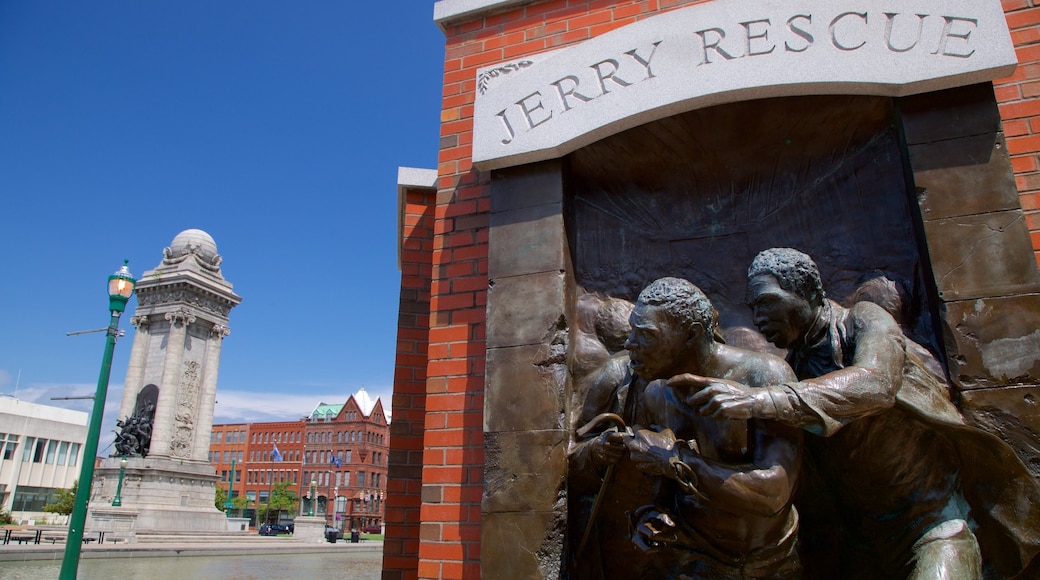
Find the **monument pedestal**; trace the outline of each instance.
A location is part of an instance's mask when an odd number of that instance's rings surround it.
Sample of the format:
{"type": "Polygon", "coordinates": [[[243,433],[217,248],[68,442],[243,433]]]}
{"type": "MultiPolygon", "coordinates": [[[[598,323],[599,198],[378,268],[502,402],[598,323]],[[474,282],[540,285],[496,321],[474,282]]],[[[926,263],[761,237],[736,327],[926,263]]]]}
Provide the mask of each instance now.
{"type": "Polygon", "coordinates": [[[320,543],[326,541],[324,531],[326,522],[325,517],[299,516],[295,518],[293,536],[296,540],[307,543],[320,543]]]}
{"type": "Polygon", "coordinates": [[[97,505],[90,508],[91,521],[86,528],[91,532],[105,532],[110,538],[129,543],[137,543],[136,524],[139,510],[132,508],[97,505]]]}
{"type": "Polygon", "coordinates": [[[114,526],[113,510],[133,509],[136,513],[135,532],[228,532],[228,523],[224,513],[214,507],[215,484],[218,478],[209,463],[150,456],[146,458],[129,457],[125,470],[121,495],[122,508],[113,508],[111,504],[115,496],[119,478],[119,457],[106,457],[95,472],[95,489],[90,506],[86,531],[107,531],[103,526],[114,526]]]}

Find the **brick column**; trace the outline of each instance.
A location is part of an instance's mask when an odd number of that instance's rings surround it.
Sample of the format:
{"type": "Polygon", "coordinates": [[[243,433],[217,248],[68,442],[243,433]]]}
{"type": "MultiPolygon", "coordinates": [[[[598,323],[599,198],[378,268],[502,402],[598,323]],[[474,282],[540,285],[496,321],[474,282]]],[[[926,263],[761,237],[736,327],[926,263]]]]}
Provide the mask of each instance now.
{"type": "Polygon", "coordinates": [[[422,488],[423,449],[426,415],[426,375],[430,322],[429,312],[433,238],[433,213],[436,200],[436,188],[412,188],[401,190],[401,215],[400,268],[402,274],[393,398],[393,418],[390,428],[385,510],[386,538],[384,543],[382,579],[389,580],[415,579],[418,566],[422,488]]]}

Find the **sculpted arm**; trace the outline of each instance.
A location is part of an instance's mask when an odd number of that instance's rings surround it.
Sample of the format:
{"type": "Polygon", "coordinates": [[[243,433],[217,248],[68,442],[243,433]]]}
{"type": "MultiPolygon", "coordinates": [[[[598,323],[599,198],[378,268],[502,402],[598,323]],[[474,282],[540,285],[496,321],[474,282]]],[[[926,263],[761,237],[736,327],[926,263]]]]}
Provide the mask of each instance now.
{"type": "Polygon", "coordinates": [[[680,470],[676,470],[674,477],[679,483],[681,489],[693,484],[711,505],[735,512],[743,512],[761,516],[771,516],[778,513],[790,504],[801,460],[801,442],[802,434],[799,430],[774,423],[751,421],[748,428],[752,431],[753,454],[748,463],[730,464],[708,459],[688,448],[681,448],[680,457],[696,477],[695,481],[683,481],[680,470]]]}
{"type": "Polygon", "coordinates": [[[678,376],[671,381],[707,386],[690,400],[704,414],[730,418],[749,418],[772,419],[825,436],[833,435],[845,425],[859,418],[869,416],[891,407],[901,386],[904,357],[904,336],[892,317],[872,303],[860,302],[851,309],[848,322],[853,338],[853,350],[851,364],[820,376],[799,381],[787,381],[757,390],[731,381],[712,380],[689,376],[678,376]]]}
{"type": "Polygon", "coordinates": [[[860,302],[850,312],[849,323],[854,334],[854,351],[851,364],[845,367],[817,377],[793,383],[787,383],[771,388],[777,416],[783,422],[804,428],[814,433],[829,436],[845,425],[859,418],[873,415],[893,406],[902,382],[902,373],[905,354],[903,334],[891,316],[872,303],[860,302]]]}
{"type": "MultiPolygon", "coordinates": [[[[620,433],[610,433],[601,429],[593,431],[582,437],[574,435],[568,453],[572,483],[580,489],[594,490],[598,488],[602,477],[609,465],[620,460],[625,452],[620,433]]],[[[620,413],[617,395],[626,378],[626,366],[621,361],[613,360],[603,367],[591,385],[574,426],[575,432],[602,413],[620,413]]]]}

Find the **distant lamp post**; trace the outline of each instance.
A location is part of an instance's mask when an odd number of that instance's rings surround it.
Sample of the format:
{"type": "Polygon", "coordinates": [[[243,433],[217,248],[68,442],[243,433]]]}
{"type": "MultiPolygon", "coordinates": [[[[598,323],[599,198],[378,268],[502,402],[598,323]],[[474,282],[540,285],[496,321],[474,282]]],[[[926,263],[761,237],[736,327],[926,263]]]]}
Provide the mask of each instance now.
{"type": "Polygon", "coordinates": [[[107,339],[84,447],[82,465],[73,509],[69,522],[69,529],[59,579],[64,580],[74,580],[77,576],[88,503],[92,487],[95,461],[99,440],[113,354],[117,336],[119,319],[136,285],[136,281],[128,271],[128,259],[123,266],[114,274],[108,278],[110,321],[107,331],[107,339]]]}
{"type": "Polygon", "coordinates": [[[121,492],[123,484],[126,466],[128,462],[126,458],[124,457],[120,459],[120,469],[118,482],[115,497],[111,505],[114,507],[121,507],[121,492]]]}
{"type": "Polygon", "coordinates": [[[308,517],[314,517],[315,513],[315,505],[317,501],[316,491],[317,483],[315,479],[312,479],[310,486],[310,497],[309,510],[308,517]]]}

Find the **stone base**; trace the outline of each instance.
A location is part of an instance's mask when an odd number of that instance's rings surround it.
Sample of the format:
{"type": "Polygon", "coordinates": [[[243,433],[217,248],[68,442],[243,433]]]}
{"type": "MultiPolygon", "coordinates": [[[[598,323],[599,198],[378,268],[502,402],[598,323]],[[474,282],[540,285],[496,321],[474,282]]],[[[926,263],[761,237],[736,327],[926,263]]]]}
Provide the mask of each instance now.
{"type": "Polygon", "coordinates": [[[248,518],[235,518],[229,517],[226,519],[227,523],[227,531],[248,531],[250,519],[248,518]]]}
{"type": "Polygon", "coordinates": [[[107,506],[94,506],[89,509],[91,523],[87,525],[86,529],[92,532],[104,531],[110,538],[120,540],[126,543],[137,543],[136,528],[136,523],[138,515],[138,510],[131,508],[107,506]]]}
{"type": "MultiPolygon", "coordinates": [[[[224,513],[214,506],[216,474],[210,463],[155,457],[131,457],[127,459],[121,494],[122,508],[136,510],[135,532],[228,532],[228,523],[224,513]]],[[[101,526],[112,525],[108,515],[112,508],[111,504],[116,494],[120,470],[120,458],[108,457],[95,471],[95,482],[86,527],[86,531],[102,531],[101,526]]]]}
{"type": "Polygon", "coordinates": [[[295,519],[295,524],[293,536],[296,540],[307,543],[319,543],[327,541],[325,537],[324,530],[326,521],[324,517],[297,516],[295,519]]]}

